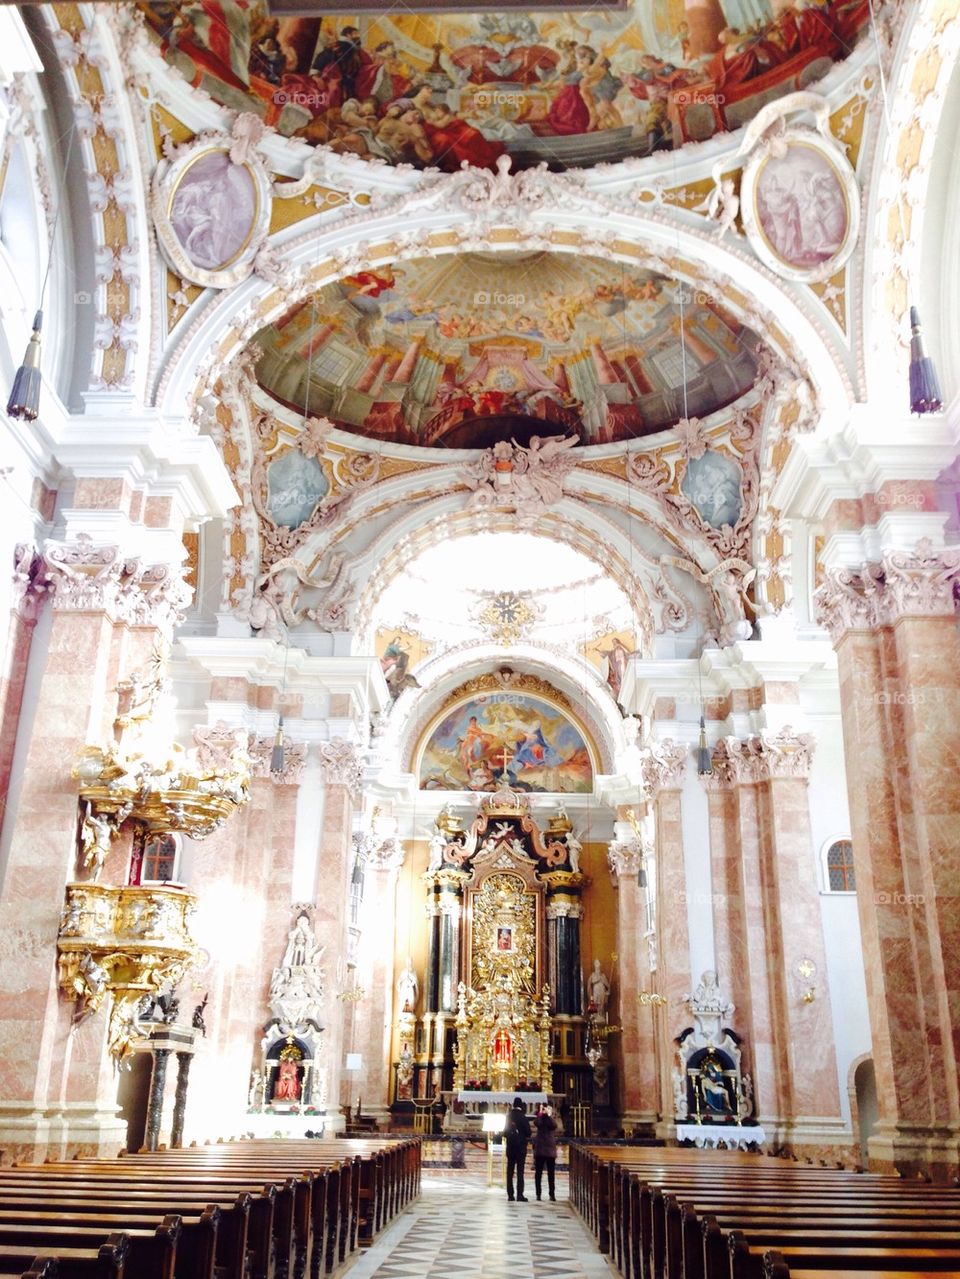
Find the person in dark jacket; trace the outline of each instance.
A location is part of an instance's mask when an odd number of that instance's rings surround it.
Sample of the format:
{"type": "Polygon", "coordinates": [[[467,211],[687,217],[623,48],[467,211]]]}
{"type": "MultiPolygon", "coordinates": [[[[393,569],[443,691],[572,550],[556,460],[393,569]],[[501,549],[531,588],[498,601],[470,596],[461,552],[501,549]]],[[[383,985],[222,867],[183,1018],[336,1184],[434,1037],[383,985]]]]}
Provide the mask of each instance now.
{"type": "Polygon", "coordinates": [[[547,1172],[548,1189],[550,1201],[555,1202],[555,1171],[557,1152],[557,1139],[558,1125],[550,1105],[545,1105],[533,1121],[536,1131],[534,1138],[535,1191],[537,1200],[541,1200],[542,1182],[542,1174],[545,1167],[547,1172]]]}
{"type": "Polygon", "coordinates": [[[514,1172],[516,1172],[516,1201],[527,1202],[524,1192],[524,1169],[528,1142],[531,1136],[531,1124],[525,1113],[526,1107],[521,1097],[516,1097],[510,1110],[507,1115],[504,1131],[507,1157],[507,1196],[509,1201],[514,1201],[514,1172]]]}

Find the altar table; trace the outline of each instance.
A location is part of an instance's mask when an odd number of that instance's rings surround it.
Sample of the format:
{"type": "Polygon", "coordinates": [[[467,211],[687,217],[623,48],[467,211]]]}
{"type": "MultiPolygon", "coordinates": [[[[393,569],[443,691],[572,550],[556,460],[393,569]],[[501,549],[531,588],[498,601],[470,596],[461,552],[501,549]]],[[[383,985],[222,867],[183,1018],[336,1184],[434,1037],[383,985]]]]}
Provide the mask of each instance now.
{"type": "Polygon", "coordinates": [[[691,1140],[698,1148],[717,1149],[722,1143],[729,1149],[745,1150],[752,1145],[761,1146],[765,1140],[765,1131],[760,1125],[739,1125],[677,1123],[676,1129],[677,1141],[691,1140]]]}

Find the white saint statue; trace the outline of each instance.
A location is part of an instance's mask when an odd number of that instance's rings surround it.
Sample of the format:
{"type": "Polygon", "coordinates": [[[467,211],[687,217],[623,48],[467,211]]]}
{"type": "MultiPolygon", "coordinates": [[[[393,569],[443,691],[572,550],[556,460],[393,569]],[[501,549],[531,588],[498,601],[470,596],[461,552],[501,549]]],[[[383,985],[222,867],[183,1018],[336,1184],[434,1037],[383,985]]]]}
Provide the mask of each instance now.
{"type": "Polygon", "coordinates": [[[419,986],[418,979],[412,963],[412,957],[408,957],[404,969],[397,980],[396,989],[398,1003],[401,1011],[415,1011],[419,986]]]}
{"type": "Polygon", "coordinates": [[[594,1005],[598,1016],[606,1017],[610,991],[610,981],[602,971],[599,959],[594,959],[593,968],[587,982],[589,1002],[594,1005]]]}
{"type": "Polygon", "coordinates": [[[299,916],[295,926],[290,932],[286,949],[281,962],[281,968],[289,968],[305,966],[310,962],[317,948],[310,924],[309,916],[303,911],[299,916]]]}

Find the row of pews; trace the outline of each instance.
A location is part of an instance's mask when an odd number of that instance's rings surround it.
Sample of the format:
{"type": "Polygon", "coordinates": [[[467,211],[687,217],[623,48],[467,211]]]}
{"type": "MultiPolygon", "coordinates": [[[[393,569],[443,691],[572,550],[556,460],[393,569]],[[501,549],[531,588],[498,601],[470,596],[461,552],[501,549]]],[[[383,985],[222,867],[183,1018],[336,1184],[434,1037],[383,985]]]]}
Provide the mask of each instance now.
{"type": "Polygon", "coordinates": [[[80,1160],[0,1169],[0,1276],[17,1275],[29,1279],[320,1279],[335,1272],[358,1248],[367,1244],[420,1191],[420,1140],[239,1140],[192,1149],[123,1156],[113,1160],[80,1160]]]}
{"type": "Polygon", "coordinates": [[[605,1253],[627,1279],[826,1279],[852,1274],[861,1279],[916,1279],[922,1276],[960,1276],[960,1191],[954,1188],[781,1161],[753,1154],[673,1148],[632,1148],[570,1144],[570,1198],[605,1253]]]}

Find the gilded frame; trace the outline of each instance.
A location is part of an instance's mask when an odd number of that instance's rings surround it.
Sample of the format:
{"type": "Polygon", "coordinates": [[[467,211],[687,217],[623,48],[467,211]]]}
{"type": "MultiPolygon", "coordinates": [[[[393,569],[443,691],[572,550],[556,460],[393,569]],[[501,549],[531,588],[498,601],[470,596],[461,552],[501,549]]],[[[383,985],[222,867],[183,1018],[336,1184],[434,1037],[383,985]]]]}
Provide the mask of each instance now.
{"type": "Polygon", "coordinates": [[[255,259],[268,235],[272,209],[272,186],[269,174],[260,159],[251,153],[239,163],[231,158],[232,140],[226,136],[198,138],[178,148],[171,158],[160,162],[154,176],[150,197],[150,209],[162,254],[169,265],[184,279],[204,287],[228,288],[246,279],[253,271],[255,259]],[[185,247],[175,225],[175,203],[178,194],[199,161],[218,154],[225,155],[229,163],[244,171],[249,176],[253,198],[253,208],[241,245],[215,267],[201,265],[194,261],[185,247]]]}
{"type": "Polygon", "coordinates": [[[742,223],[749,243],[759,258],[779,276],[794,283],[816,283],[828,280],[844,266],[853,253],[858,239],[860,219],[860,195],[855,173],[839,145],[821,133],[802,126],[793,126],[763,141],[756,147],[742,173],[740,199],[742,223]],[[809,266],[802,266],[784,256],[777,248],[764,226],[758,203],[760,183],[769,164],[787,159],[791,149],[814,153],[837,182],[844,201],[846,225],[838,248],[825,260],[809,266]]]}

